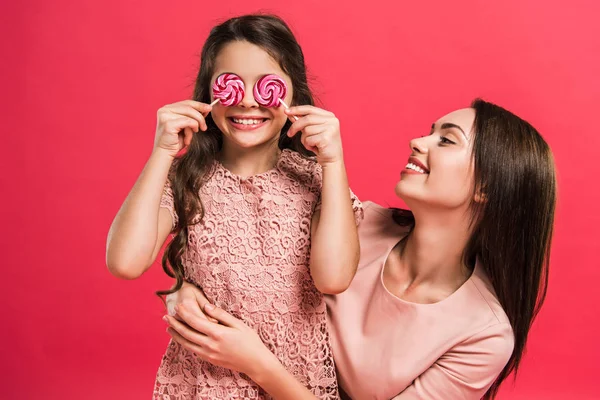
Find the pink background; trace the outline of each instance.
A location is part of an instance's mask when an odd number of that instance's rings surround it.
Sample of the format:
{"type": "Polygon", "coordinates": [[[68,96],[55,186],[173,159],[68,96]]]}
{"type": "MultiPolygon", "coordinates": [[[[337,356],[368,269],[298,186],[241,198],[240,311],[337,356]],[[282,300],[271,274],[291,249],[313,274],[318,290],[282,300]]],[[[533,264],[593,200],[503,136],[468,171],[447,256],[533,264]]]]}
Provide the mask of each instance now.
{"type": "Polygon", "coordinates": [[[162,320],[162,306],[152,292],[170,284],[157,264],[139,281],[123,282],[110,276],[104,264],[105,239],[110,223],[152,149],[156,111],[162,105],[190,97],[200,50],[211,26],[228,17],[261,9],[278,13],[290,23],[304,49],[314,90],[324,105],[341,119],[349,175],[353,189],[360,197],[388,205],[400,205],[392,190],[408,155],[407,139],[427,133],[432,122],[447,112],[466,106],[476,95],[497,102],[532,122],[552,145],[558,166],[560,195],[547,303],[534,326],[517,384],[505,384],[500,399],[597,399],[600,324],[598,296],[599,264],[595,255],[599,240],[598,186],[600,137],[595,116],[600,102],[600,55],[599,3],[594,1],[424,1],[420,2],[370,1],[355,5],[339,1],[264,1],[258,6],[246,1],[29,1],[0,4],[2,115],[0,150],[2,197],[2,270],[4,314],[0,398],[14,399],[150,399],[155,373],[168,339],[162,320]]]}

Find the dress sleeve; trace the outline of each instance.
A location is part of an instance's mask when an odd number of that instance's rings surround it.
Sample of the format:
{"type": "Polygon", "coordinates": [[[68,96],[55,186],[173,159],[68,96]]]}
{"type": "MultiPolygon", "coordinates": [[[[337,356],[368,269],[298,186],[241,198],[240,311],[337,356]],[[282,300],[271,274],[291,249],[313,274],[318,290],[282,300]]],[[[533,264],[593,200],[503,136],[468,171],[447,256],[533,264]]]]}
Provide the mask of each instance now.
{"type": "Polygon", "coordinates": [[[160,203],[160,208],[166,208],[169,212],[172,218],[172,231],[174,231],[177,225],[178,221],[178,217],[176,211],[175,213],[174,200],[173,193],[171,185],[170,178],[166,183],[164,187],[163,192],[160,203]]]}
{"type": "MultiPolygon", "coordinates": [[[[354,192],[350,188],[349,193],[349,200],[351,201],[355,219],[357,227],[364,218],[364,211],[363,206],[361,202],[354,192]]],[[[323,187],[322,186],[322,169],[320,165],[316,163],[315,174],[315,179],[319,188],[323,187]]],[[[321,208],[321,197],[319,194],[319,198],[316,204],[314,211],[319,211],[321,208]]]]}

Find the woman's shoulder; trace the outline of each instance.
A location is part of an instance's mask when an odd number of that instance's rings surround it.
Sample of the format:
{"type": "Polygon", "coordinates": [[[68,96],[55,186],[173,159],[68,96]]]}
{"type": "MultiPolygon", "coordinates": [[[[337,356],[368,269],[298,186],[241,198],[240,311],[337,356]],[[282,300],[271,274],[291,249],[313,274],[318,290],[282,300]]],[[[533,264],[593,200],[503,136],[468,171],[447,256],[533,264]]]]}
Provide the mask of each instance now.
{"type": "Polygon", "coordinates": [[[359,237],[361,244],[361,248],[365,244],[373,242],[377,242],[383,239],[389,238],[391,240],[399,240],[409,231],[410,227],[403,226],[397,223],[393,218],[394,210],[383,206],[371,201],[366,201],[362,203],[364,216],[358,227],[359,237]]]}
{"type": "Polygon", "coordinates": [[[464,285],[466,287],[458,289],[460,293],[452,297],[445,311],[445,317],[455,321],[462,321],[459,337],[463,337],[457,346],[457,350],[464,354],[481,352],[483,348],[488,356],[487,362],[490,366],[495,365],[502,369],[510,357],[514,347],[514,335],[511,323],[506,313],[500,303],[481,263],[477,261],[472,275],[464,285]]]}
{"type": "Polygon", "coordinates": [[[386,207],[368,200],[363,202],[362,202],[364,213],[364,220],[361,225],[365,224],[365,226],[374,226],[384,230],[394,229],[406,230],[409,229],[397,223],[394,218],[395,209],[386,207]]]}
{"type": "Polygon", "coordinates": [[[444,323],[454,327],[447,330],[453,338],[451,348],[446,351],[452,356],[444,357],[444,366],[453,371],[462,370],[466,377],[465,384],[475,379],[485,379],[491,383],[504,367],[512,355],[515,341],[512,326],[508,317],[498,300],[482,265],[478,260],[472,275],[459,290],[442,302],[443,308],[438,309],[439,317],[444,323]],[[466,364],[479,364],[481,368],[470,368],[466,364]]]}
{"type": "Polygon", "coordinates": [[[480,330],[475,332],[462,342],[454,347],[451,351],[460,354],[459,358],[466,357],[479,358],[486,367],[480,371],[481,375],[487,372],[492,380],[497,376],[507,363],[513,353],[515,341],[512,327],[509,322],[504,322],[500,323],[493,323],[480,330]]]}
{"type": "Polygon", "coordinates": [[[492,284],[486,272],[485,266],[477,259],[473,273],[469,281],[471,289],[470,292],[472,298],[473,304],[477,301],[481,306],[479,312],[487,316],[490,324],[508,324],[510,327],[510,321],[499,300],[496,294],[492,284]]]}
{"type": "Polygon", "coordinates": [[[367,211],[374,217],[391,217],[393,209],[387,208],[367,199],[366,201],[363,201],[363,207],[366,213],[367,211]]]}

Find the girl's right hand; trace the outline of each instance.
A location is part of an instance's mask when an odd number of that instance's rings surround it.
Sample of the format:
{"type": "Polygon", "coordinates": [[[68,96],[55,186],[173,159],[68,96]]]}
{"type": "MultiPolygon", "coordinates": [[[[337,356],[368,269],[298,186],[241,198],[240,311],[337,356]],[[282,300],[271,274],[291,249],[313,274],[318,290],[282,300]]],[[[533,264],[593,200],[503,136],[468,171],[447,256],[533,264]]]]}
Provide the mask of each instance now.
{"type": "Polygon", "coordinates": [[[202,290],[196,286],[190,283],[184,281],[182,288],[178,291],[168,295],[166,298],[166,303],[168,314],[176,319],[181,320],[176,311],[175,312],[176,307],[181,305],[185,306],[186,310],[196,316],[214,322],[218,322],[216,319],[206,316],[203,311],[205,306],[209,303],[202,290]]]}
{"type": "Polygon", "coordinates": [[[154,149],[163,149],[174,158],[181,150],[190,145],[194,134],[201,130],[206,132],[207,128],[205,117],[212,109],[211,105],[191,100],[187,100],[167,105],[159,109],[157,113],[157,125],[154,149]]]}

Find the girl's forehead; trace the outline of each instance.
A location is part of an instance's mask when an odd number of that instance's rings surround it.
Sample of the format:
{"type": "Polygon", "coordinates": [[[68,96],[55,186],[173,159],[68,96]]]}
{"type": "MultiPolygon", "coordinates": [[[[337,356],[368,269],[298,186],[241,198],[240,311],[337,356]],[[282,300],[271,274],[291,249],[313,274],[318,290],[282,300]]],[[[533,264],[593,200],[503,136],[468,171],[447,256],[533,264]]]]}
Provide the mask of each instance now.
{"type": "Polygon", "coordinates": [[[215,61],[215,76],[225,72],[233,73],[244,79],[256,79],[267,74],[272,74],[283,75],[281,68],[276,60],[272,58],[270,54],[260,47],[245,41],[236,41],[228,44],[220,51],[215,61]]]}

